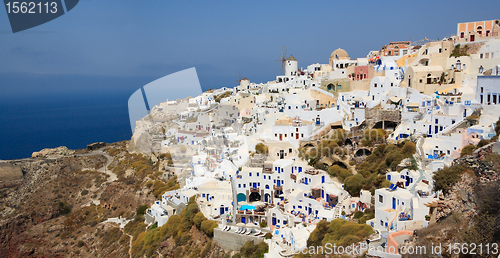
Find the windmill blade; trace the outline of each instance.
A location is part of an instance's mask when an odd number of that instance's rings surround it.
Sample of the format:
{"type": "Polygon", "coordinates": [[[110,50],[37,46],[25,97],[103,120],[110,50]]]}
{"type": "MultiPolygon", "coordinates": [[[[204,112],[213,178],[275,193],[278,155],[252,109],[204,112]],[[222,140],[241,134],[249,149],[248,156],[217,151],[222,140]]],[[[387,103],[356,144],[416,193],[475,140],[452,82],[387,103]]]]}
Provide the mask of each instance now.
{"type": "Polygon", "coordinates": [[[284,74],[285,63],[287,58],[286,54],[287,56],[287,52],[284,45],[282,48],[281,55],[281,59],[279,60],[274,60],[280,62],[281,62],[281,69],[284,74]]]}
{"type": "Polygon", "coordinates": [[[241,73],[238,73],[238,77],[237,81],[239,82],[243,79],[241,73]]]}

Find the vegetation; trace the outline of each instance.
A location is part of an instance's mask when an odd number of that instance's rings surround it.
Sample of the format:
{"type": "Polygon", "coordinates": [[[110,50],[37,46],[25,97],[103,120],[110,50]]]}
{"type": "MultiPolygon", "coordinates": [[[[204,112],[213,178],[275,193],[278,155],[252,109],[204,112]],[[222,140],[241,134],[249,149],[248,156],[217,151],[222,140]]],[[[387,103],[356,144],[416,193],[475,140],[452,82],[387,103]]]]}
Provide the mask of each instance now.
{"type": "Polygon", "coordinates": [[[259,144],[256,144],[255,148],[257,153],[262,154],[268,154],[269,150],[268,146],[262,143],[257,143],[259,144]]]}
{"type": "Polygon", "coordinates": [[[141,205],[143,206],[139,206],[137,209],[137,215],[144,215],[146,210],[147,210],[148,206],[146,205],[141,205]]]}
{"type": "Polygon", "coordinates": [[[363,224],[359,224],[354,222],[348,221],[341,219],[335,219],[329,223],[325,221],[320,221],[317,225],[316,229],[311,233],[307,242],[307,246],[325,246],[327,243],[334,244],[337,246],[347,246],[361,241],[373,233],[373,229],[369,225],[363,224]]]}
{"type": "Polygon", "coordinates": [[[214,99],[217,103],[220,103],[221,100],[227,97],[231,96],[231,92],[229,91],[227,91],[225,92],[215,96],[214,99]]]}
{"type": "Polygon", "coordinates": [[[364,146],[368,146],[368,147],[372,146],[372,144],[385,142],[386,131],[382,129],[372,129],[368,130],[365,130],[363,134],[364,134],[364,136],[361,142],[364,146]]]}
{"type": "Polygon", "coordinates": [[[437,191],[442,190],[446,193],[455,183],[459,181],[461,176],[464,172],[468,171],[468,168],[463,165],[455,165],[450,167],[446,167],[437,171],[434,175],[433,178],[435,182],[434,183],[434,190],[437,191]]]}
{"type": "Polygon", "coordinates": [[[460,44],[456,44],[450,55],[450,57],[454,57],[469,56],[467,53],[468,49],[469,49],[469,45],[461,46],[460,44]]]}
{"type": "Polygon", "coordinates": [[[462,157],[472,154],[473,150],[474,152],[475,146],[471,144],[472,145],[468,145],[462,148],[461,152],[460,157],[462,157]]]}
{"type": "Polygon", "coordinates": [[[373,191],[377,188],[389,187],[390,183],[385,177],[386,172],[390,170],[395,171],[403,159],[411,157],[415,153],[416,147],[414,143],[409,141],[405,141],[397,145],[393,144],[379,144],[367,158],[360,164],[357,167],[358,174],[345,177],[343,181],[347,191],[353,196],[358,196],[361,189],[373,191]]]}
{"type": "Polygon", "coordinates": [[[178,182],[177,181],[177,176],[174,176],[165,183],[163,181],[159,180],[155,180],[153,184],[153,192],[154,196],[158,199],[161,199],[161,197],[165,192],[175,190],[180,188],[180,186],[178,182]]]}
{"type": "MultiPolygon", "coordinates": [[[[191,235],[190,231],[193,226],[198,227],[209,237],[213,236],[213,229],[218,226],[215,221],[207,220],[199,210],[197,205],[194,196],[189,200],[188,206],[182,211],[181,216],[175,215],[170,216],[169,221],[161,227],[151,229],[145,233],[144,231],[145,227],[138,233],[137,227],[133,225],[127,228],[132,222],[128,223],[124,230],[127,232],[133,232],[134,239],[132,249],[132,257],[141,257],[145,255],[148,257],[152,256],[154,251],[159,247],[160,243],[171,237],[174,239],[176,245],[181,246],[186,245],[191,239],[191,235]]],[[[203,253],[201,249],[197,251],[195,250],[196,255],[203,253]]]]}
{"type": "Polygon", "coordinates": [[[59,215],[65,215],[70,213],[71,211],[71,207],[65,202],[59,202],[58,205],[58,211],[59,215]]]}
{"type": "Polygon", "coordinates": [[[240,249],[240,253],[235,257],[256,258],[263,258],[264,254],[268,252],[269,247],[264,241],[260,242],[256,245],[251,241],[247,241],[244,246],[240,249]]]}

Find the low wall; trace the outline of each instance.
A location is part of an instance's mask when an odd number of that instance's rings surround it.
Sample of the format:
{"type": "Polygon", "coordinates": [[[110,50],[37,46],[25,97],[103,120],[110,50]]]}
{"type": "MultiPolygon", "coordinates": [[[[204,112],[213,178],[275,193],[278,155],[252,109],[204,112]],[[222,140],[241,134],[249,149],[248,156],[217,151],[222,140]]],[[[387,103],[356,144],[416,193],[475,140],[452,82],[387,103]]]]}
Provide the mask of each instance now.
{"type": "Polygon", "coordinates": [[[243,235],[232,232],[222,231],[221,229],[217,228],[215,229],[214,230],[214,239],[223,249],[228,250],[239,251],[247,241],[253,241],[254,244],[256,244],[263,241],[265,239],[262,237],[258,237],[250,235],[243,235]]]}

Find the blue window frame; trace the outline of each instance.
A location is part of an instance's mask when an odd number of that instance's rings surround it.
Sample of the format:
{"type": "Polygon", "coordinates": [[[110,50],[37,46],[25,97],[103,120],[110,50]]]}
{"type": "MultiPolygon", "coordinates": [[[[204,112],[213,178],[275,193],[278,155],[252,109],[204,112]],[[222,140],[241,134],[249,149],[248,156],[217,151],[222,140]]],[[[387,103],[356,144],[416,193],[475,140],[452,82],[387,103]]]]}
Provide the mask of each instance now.
{"type": "MultiPolygon", "coordinates": [[[[238,184],[238,188],[241,188],[241,184],[238,184]]],[[[204,196],[204,195],[203,194],[203,196],[204,196]]]]}
{"type": "Polygon", "coordinates": [[[257,173],[257,177],[259,177],[259,173],[257,173]]]}
{"type": "Polygon", "coordinates": [[[250,178],[252,175],[252,173],[249,173],[250,178]]]}

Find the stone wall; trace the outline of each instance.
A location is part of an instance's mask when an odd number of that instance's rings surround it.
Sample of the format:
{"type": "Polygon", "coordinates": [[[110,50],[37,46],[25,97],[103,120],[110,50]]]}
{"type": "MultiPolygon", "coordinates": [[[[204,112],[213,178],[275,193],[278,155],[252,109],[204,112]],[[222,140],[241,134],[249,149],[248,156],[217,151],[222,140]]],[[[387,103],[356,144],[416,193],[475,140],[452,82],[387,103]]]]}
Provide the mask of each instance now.
{"type": "Polygon", "coordinates": [[[258,244],[258,243],[263,241],[265,239],[262,237],[257,237],[252,235],[246,236],[248,235],[242,235],[229,231],[229,232],[216,228],[214,231],[214,239],[223,249],[228,250],[239,251],[247,241],[253,241],[254,244],[258,244]]]}

